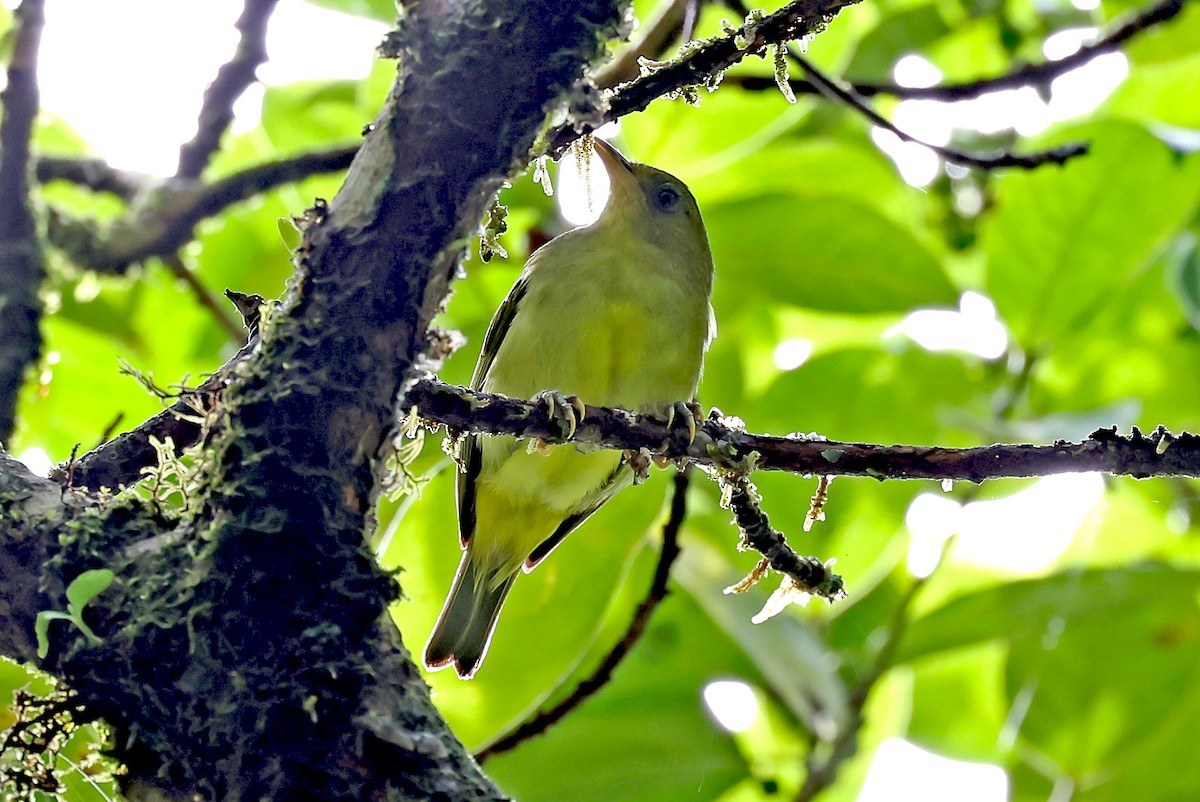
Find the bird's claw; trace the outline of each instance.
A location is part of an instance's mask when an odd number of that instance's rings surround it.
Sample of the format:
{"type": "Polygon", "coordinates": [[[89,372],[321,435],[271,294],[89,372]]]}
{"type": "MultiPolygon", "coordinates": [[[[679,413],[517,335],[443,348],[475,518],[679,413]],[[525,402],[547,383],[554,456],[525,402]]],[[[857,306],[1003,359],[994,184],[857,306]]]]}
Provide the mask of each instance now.
{"type": "Polygon", "coordinates": [[[548,417],[566,430],[564,439],[570,440],[574,435],[579,424],[585,418],[586,410],[584,403],[578,396],[565,394],[555,390],[546,390],[534,396],[533,403],[546,406],[548,417]]]}
{"type": "Polygon", "coordinates": [[[674,428],[677,416],[686,427],[688,435],[687,445],[691,445],[695,440],[698,428],[703,422],[703,409],[695,402],[676,402],[667,407],[666,415],[666,424],[669,432],[674,428]]]}

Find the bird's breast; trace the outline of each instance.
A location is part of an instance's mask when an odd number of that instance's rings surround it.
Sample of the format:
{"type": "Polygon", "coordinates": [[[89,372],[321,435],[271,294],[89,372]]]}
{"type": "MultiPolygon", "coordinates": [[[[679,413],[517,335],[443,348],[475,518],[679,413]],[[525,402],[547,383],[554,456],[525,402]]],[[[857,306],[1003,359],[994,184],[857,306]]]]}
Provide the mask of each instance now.
{"type": "Polygon", "coordinates": [[[600,252],[581,252],[567,265],[554,260],[540,265],[531,277],[526,295],[501,345],[485,385],[486,390],[526,397],[549,388],[577,395],[588,403],[638,409],[692,399],[698,383],[708,328],[708,287],[694,287],[669,268],[671,255],[642,248],[617,247],[600,252]]]}

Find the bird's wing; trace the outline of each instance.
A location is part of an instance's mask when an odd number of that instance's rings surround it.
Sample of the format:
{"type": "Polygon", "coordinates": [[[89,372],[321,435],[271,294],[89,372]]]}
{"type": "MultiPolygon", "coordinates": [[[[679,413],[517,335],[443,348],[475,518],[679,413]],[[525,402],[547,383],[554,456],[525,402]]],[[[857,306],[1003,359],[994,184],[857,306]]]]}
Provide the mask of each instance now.
{"type": "MultiPolygon", "coordinates": [[[[461,467],[457,482],[457,495],[460,544],[465,548],[469,543],[476,524],[476,486],[482,463],[482,447],[476,435],[468,434],[463,440],[459,451],[461,467]]],[[[493,317],[486,332],[478,361],[470,385],[473,390],[481,390],[484,382],[507,332],[527,291],[530,271],[526,270],[518,279],[493,317]]]]}
{"type": "Polygon", "coordinates": [[[525,561],[524,566],[526,571],[531,570],[551,553],[563,539],[590,517],[614,495],[632,480],[632,471],[622,459],[599,489],[576,511],[570,514],[564,519],[550,536],[536,547],[525,561]]]}
{"type": "Polygon", "coordinates": [[[461,444],[459,452],[461,467],[457,477],[457,500],[460,544],[463,549],[468,545],[476,525],[476,484],[482,463],[482,446],[476,435],[471,434],[466,436],[461,444]]]}
{"type": "Polygon", "coordinates": [[[471,388],[477,391],[481,389],[498,351],[527,292],[531,270],[527,268],[517,280],[493,317],[484,338],[480,356],[471,381],[471,388]]]}

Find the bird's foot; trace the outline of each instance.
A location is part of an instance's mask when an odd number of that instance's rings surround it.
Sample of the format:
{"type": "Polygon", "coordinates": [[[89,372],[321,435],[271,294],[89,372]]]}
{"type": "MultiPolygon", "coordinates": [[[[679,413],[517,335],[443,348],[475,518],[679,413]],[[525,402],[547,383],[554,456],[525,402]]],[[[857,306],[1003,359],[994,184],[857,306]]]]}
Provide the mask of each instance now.
{"type": "Polygon", "coordinates": [[[698,403],[694,402],[676,402],[667,407],[665,415],[668,432],[668,441],[673,440],[676,431],[687,434],[686,445],[690,446],[695,440],[698,428],[702,425],[704,420],[702,407],[698,403]]]}
{"type": "Polygon", "coordinates": [[[574,436],[579,424],[584,418],[586,413],[583,401],[575,395],[568,395],[556,390],[545,390],[533,397],[532,401],[537,405],[545,407],[552,424],[560,430],[562,439],[569,440],[574,436]]]}

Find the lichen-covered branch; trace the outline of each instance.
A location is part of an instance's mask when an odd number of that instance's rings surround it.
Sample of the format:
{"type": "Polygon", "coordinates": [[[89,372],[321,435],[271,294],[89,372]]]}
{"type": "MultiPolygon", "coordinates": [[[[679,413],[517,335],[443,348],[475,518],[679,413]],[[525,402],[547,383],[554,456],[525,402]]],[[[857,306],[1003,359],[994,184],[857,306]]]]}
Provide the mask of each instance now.
{"type": "Polygon", "coordinates": [[[658,14],[638,30],[637,40],[631,43],[615,58],[606,64],[595,76],[596,85],[603,89],[611,89],[622,83],[636,79],[639,74],[638,60],[642,58],[657,59],[663,54],[669,42],[681,33],[690,0],[667,0],[661,7],[658,14]]]}
{"type": "Polygon", "coordinates": [[[29,201],[30,140],[39,105],[36,70],[39,45],[44,21],[43,0],[23,0],[15,11],[11,56],[7,69],[7,84],[0,96],[4,111],[0,124],[0,319],[4,320],[0,328],[0,443],[7,442],[13,431],[17,401],[26,371],[39,359],[42,340],[40,330],[41,304],[37,294],[45,272],[36,223],[29,201]]]}
{"type": "MultiPolygon", "coordinates": [[[[1200,436],[1186,432],[1176,436],[1161,426],[1146,436],[1136,428],[1122,436],[1114,428],[1098,430],[1082,442],[1049,444],[998,444],[966,448],[911,445],[885,445],[748,433],[717,414],[704,422],[692,444],[683,443],[664,421],[618,409],[589,405],[571,440],[622,450],[645,449],[672,459],[686,458],[699,464],[742,469],[775,470],[801,474],[861,476],[879,479],[919,479],[982,482],[990,479],[1044,476],[1058,473],[1096,471],[1142,478],[1157,476],[1200,477],[1200,436]]],[[[427,377],[416,382],[405,395],[403,414],[414,408],[425,420],[446,425],[451,431],[505,434],[563,443],[562,427],[543,407],[529,401],[479,393],[427,377]]],[[[183,449],[198,438],[201,427],[166,411],[82,457],[75,464],[73,485],[85,487],[116,486],[137,480],[141,468],[155,461],[150,436],[162,439],[169,434],[177,448],[183,449]]],[[[221,377],[238,361],[236,357],[195,392],[204,395],[220,387],[221,377]]]]}
{"type": "Polygon", "coordinates": [[[549,138],[548,153],[557,158],[578,138],[605,123],[644,109],[655,99],[677,93],[686,87],[714,86],[726,70],[747,56],[764,53],[770,45],[799,39],[817,31],[845,7],[855,4],[858,0],[795,0],[775,12],[753,21],[747,21],[728,34],[694,46],[689,53],[648,72],[635,80],[619,86],[590,119],[561,126],[549,138]]]}
{"type": "Polygon", "coordinates": [[[220,68],[216,77],[205,91],[195,138],[181,146],[176,178],[191,179],[199,177],[218,148],[221,137],[233,120],[233,107],[236,101],[255,80],[257,67],[267,60],[265,40],[268,22],[278,0],[245,0],[243,11],[235,25],[241,35],[234,56],[220,68]]]}
{"type": "MultiPolygon", "coordinates": [[[[1135,428],[1129,435],[1119,435],[1115,428],[1098,430],[1080,443],[1058,442],[1049,445],[1003,444],[965,448],[907,445],[890,446],[749,433],[716,414],[703,423],[691,445],[682,442],[663,421],[609,408],[589,406],[572,439],[620,449],[645,448],[669,458],[686,457],[698,463],[741,469],[777,470],[803,474],[862,476],[878,479],[924,479],[981,482],[989,479],[1043,476],[1059,473],[1093,471],[1144,478],[1152,476],[1200,476],[1200,436],[1188,432],[1175,436],[1161,426],[1146,436],[1135,428]]],[[[562,431],[544,409],[528,401],[482,394],[427,379],[415,385],[406,398],[424,417],[456,431],[488,432],[540,438],[554,443],[562,440],[562,431]]]]}

